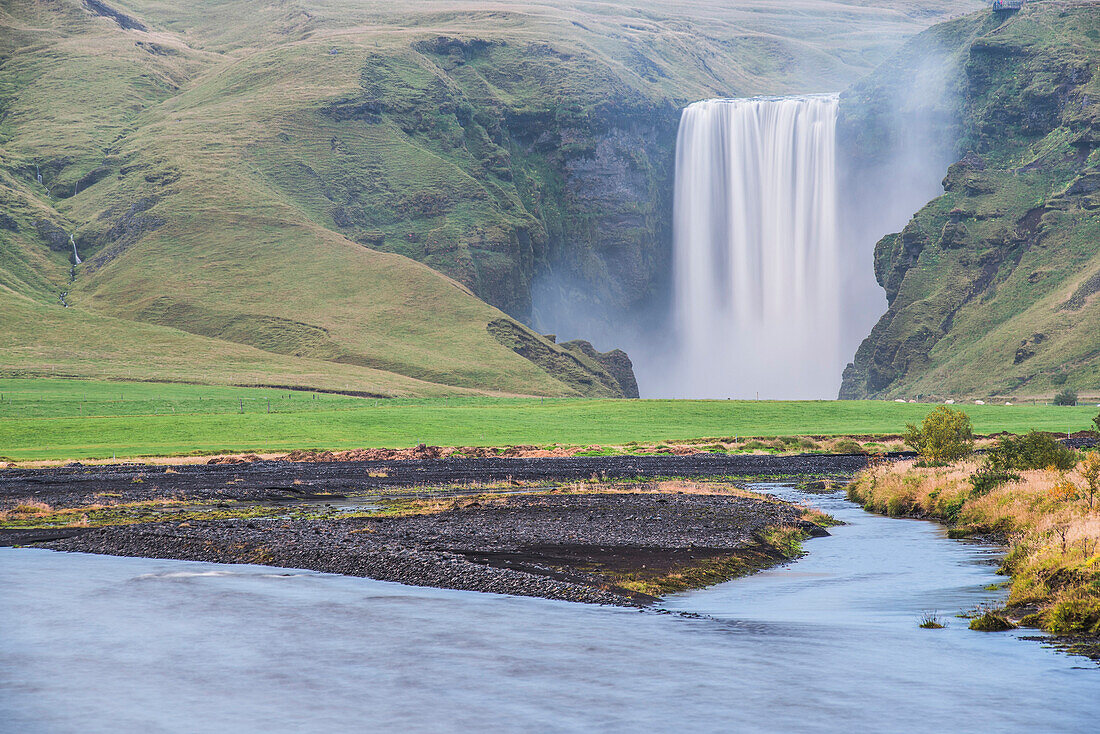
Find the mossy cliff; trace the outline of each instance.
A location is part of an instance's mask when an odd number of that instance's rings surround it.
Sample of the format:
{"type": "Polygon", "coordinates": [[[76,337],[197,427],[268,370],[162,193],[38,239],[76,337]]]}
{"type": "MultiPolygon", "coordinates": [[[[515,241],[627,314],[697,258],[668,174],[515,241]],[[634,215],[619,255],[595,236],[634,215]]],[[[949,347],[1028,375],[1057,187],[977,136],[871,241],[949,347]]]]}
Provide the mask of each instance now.
{"type": "Polygon", "coordinates": [[[897,57],[842,99],[850,141],[858,142],[867,161],[886,158],[894,132],[875,100],[897,97],[896,85],[908,83],[899,71],[909,65],[931,38],[944,45],[943,60],[953,75],[947,87],[958,92],[952,104],[933,99],[924,109],[938,144],[954,145],[955,159],[943,180],[943,194],[923,207],[900,232],[883,237],[875,249],[875,273],[888,298],[889,309],[860,347],[844,375],[841,398],[939,396],[1044,395],[1066,385],[1089,393],[1100,388],[1100,156],[1100,16],[1093,2],[1030,3],[1021,13],[1005,17],[984,12],[938,27],[913,40],[897,57]]]}
{"type": "MultiPolygon", "coordinates": [[[[548,43],[440,37],[415,42],[399,53],[369,54],[361,70],[359,92],[324,104],[318,112],[332,128],[332,154],[303,157],[297,162],[315,175],[323,190],[315,192],[288,184],[287,191],[304,199],[314,192],[326,198],[315,202],[329,225],[366,246],[416,259],[460,281],[489,303],[523,320],[531,317],[531,283],[536,273],[559,267],[583,289],[605,293],[624,309],[649,296],[648,288],[665,261],[677,108],[623,84],[611,69],[590,54],[560,51],[548,43]],[[400,160],[381,150],[379,145],[402,152],[400,160]]],[[[253,159],[262,170],[286,169],[294,146],[267,146],[253,159]]]]}

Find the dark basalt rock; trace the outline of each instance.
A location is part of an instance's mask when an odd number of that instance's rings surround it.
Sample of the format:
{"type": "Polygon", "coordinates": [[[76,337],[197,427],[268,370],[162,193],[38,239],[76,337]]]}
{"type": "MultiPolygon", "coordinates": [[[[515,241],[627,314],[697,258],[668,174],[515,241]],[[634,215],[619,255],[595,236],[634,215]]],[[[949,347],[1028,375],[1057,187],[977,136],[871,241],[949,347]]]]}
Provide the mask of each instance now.
{"type": "MultiPolygon", "coordinates": [[[[763,497],[717,494],[622,492],[509,495],[503,502],[468,496],[457,490],[448,509],[423,515],[354,517],[334,515],[276,519],[187,520],[32,533],[6,537],[0,532],[0,541],[44,543],[54,549],[120,555],[268,565],[316,570],[418,585],[524,595],[613,605],[645,605],[655,598],[616,586],[615,573],[671,573],[715,560],[745,559],[730,565],[729,575],[780,562],[784,556],[761,540],[769,527],[797,527],[810,537],[828,534],[823,529],[802,519],[802,508],[763,497]]],[[[203,482],[202,472],[190,472],[191,486],[203,482]]],[[[703,579],[701,583],[717,583],[729,576],[703,579]]],[[[217,474],[220,467],[203,467],[204,472],[217,474]]],[[[238,477],[243,467],[227,467],[238,477]]]]}
{"type": "Polygon", "coordinates": [[[147,27],[143,23],[132,17],[118,11],[110,7],[100,0],[84,0],[85,6],[92,12],[98,15],[114,20],[121,28],[129,30],[130,29],[142,31],[148,31],[147,27]]]}
{"type": "MultiPolygon", "coordinates": [[[[562,348],[580,352],[599,364],[613,376],[621,389],[624,398],[639,398],[639,392],[632,362],[627,354],[619,348],[603,353],[597,351],[587,340],[573,340],[560,344],[562,348]]],[[[550,335],[545,338],[553,342],[557,340],[550,335]]]]}
{"type": "Polygon", "coordinates": [[[35,222],[36,229],[39,235],[51,250],[58,251],[67,251],[71,249],[69,238],[69,234],[63,229],[52,221],[45,219],[40,219],[35,222]]]}
{"type": "Polygon", "coordinates": [[[162,227],[167,222],[163,217],[148,212],[158,201],[157,197],[146,196],[132,203],[114,222],[106,231],[88,231],[82,233],[78,240],[82,250],[89,251],[103,250],[87,260],[86,269],[93,270],[101,267],[122,253],[147,233],[162,227]]]}

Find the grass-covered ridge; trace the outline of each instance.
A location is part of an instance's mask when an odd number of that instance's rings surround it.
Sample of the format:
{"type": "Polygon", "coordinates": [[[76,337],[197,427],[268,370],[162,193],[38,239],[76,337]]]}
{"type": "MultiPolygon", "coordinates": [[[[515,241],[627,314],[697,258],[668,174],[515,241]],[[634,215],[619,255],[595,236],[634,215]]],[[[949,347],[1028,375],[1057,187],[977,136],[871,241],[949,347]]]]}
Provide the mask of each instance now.
{"type": "Polygon", "coordinates": [[[529,279],[557,253],[608,298],[627,304],[646,295],[650,278],[661,269],[659,176],[671,152],[656,150],[680,103],[708,95],[838,89],[880,61],[901,40],[956,4],[935,0],[912,3],[725,3],[709,0],[663,5],[622,2],[361,3],[344,0],[167,3],[135,0],[104,3],[130,20],[98,13],[78,0],[14,0],[0,9],[0,309],[0,360],[7,374],[278,384],[418,396],[467,391],[562,396],[589,393],[519,356],[486,331],[504,309],[517,318],[527,315],[529,279]],[[605,177],[621,183],[625,196],[599,184],[605,177]],[[71,269],[72,239],[85,263],[71,269]]]}
{"type": "MultiPolygon", "coordinates": [[[[740,438],[742,450],[766,450],[768,442],[744,443],[745,436],[861,435],[892,434],[907,421],[919,422],[931,407],[927,405],[871,401],[836,402],[613,400],[447,397],[428,399],[383,400],[280,390],[149,383],[141,384],[60,380],[0,380],[0,455],[16,459],[65,459],[307,449],[399,448],[425,444],[443,446],[581,445],[596,446],[705,438],[740,438]]],[[[1090,427],[1096,407],[1010,406],[963,406],[978,433],[1082,430],[1090,427]]],[[[877,449],[857,444],[853,450],[877,449]]]]}

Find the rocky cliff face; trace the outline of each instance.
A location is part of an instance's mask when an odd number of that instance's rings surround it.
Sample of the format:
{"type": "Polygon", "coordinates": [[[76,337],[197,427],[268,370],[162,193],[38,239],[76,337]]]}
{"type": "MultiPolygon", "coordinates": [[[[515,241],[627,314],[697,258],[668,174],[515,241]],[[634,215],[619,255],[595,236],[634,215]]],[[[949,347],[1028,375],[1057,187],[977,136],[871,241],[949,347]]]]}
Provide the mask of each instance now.
{"type": "Polygon", "coordinates": [[[405,53],[369,54],[362,68],[359,94],[342,96],[317,109],[317,121],[330,132],[329,151],[290,163],[266,145],[255,161],[292,195],[307,197],[317,188],[324,198],[322,220],[365,246],[418,259],[470,287],[479,297],[524,321],[532,320],[532,281],[549,272],[569,293],[590,293],[614,307],[626,309],[648,296],[667,256],[669,197],[678,110],[625,85],[611,68],[593,56],[557,51],[550,44],[442,37],[413,41],[405,53]],[[310,180],[307,188],[296,185],[303,174],[310,180]]]}
{"type": "MultiPolygon", "coordinates": [[[[919,396],[1044,394],[1066,385],[1089,392],[1100,387],[1100,211],[1100,14],[1091,3],[1036,4],[1007,19],[983,13],[954,23],[951,36],[959,43],[946,57],[954,63],[958,102],[942,117],[940,131],[956,140],[956,158],[943,181],[943,194],[923,207],[900,232],[883,237],[875,249],[875,273],[890,305],[845,372],[841,398],[919,396]]],[[[890,98],[898,76],[885,69],[846,101],[863,121],[877,117],[866,110],[876,97],[890,98]]],[[[919,49],[922,36],[894,61],[894,68],[919,49]]],[[[890,135],[871,126],[869,135],[885,140],[890,135]]]]}

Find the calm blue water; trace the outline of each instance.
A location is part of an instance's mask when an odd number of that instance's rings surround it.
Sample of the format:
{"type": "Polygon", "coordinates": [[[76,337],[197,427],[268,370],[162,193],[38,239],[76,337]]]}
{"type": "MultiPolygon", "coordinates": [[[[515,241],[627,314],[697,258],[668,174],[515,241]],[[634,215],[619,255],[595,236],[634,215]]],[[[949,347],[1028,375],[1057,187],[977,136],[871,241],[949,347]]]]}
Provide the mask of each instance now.
{"type": "Polygon", "coordinates": [[[808,544],[809,556],[780,569],[668,599],[666,608],[707,614],[699,618],[415,587],[315,573],[255,567],[58,553],[36,549],[0,549],[0,730],[5,732],[444,731],[913,732],[1092,732],[1100,715],[1100,668],[1006,633],[973,633],[953,613],[996,598],[991,548],[948,540],[935,524],[870,516],[838,496],[803,498],[852,523],[808,544]],[[918,630],[919,615],[934,608],[951,623],[945,631],[918,630]]]}

